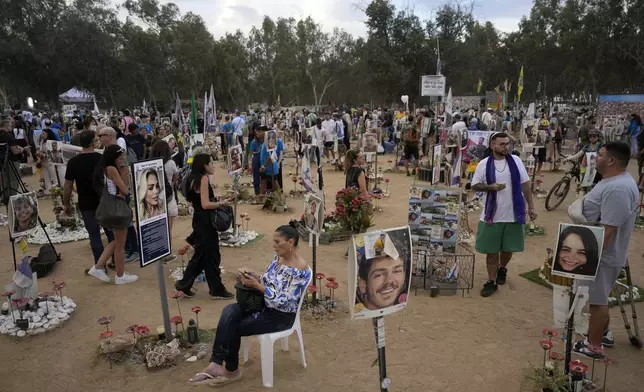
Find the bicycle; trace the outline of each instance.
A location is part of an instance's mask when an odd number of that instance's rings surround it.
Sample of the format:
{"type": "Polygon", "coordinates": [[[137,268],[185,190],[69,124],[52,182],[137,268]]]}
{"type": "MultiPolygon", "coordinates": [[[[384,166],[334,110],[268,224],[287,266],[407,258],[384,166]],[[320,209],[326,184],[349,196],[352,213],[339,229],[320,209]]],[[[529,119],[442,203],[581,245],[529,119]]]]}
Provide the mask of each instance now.
{"type": "Polygon", "coordinates": [[[579,163],[575,162],[570,162],[572,166],[564,175],[562,179],[557,182],[550,190],[547,195],[545,202],[546,209],[549,211],[555,210],[565,199],[569,193],[572,181],[576,181],[577,185],[577,191],[581,190],[581,172],[579,163]]]}

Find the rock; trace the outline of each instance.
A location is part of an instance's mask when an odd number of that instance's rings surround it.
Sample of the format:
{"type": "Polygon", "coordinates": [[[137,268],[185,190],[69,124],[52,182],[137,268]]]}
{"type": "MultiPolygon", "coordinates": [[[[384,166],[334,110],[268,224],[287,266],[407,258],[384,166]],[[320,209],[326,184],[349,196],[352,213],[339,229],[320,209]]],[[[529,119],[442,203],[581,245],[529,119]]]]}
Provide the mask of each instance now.
{"type": "Polygon", "coordinates": [[[58,325],[60,322],[58,318],[55,318],[53,319],[49,322],[50,326],[54,327],[58,325]]]}
{"type": "Polygon", "coordinates": [[[41,309],[46,309],[47,305],[48,306],[46,301],[43,301],[38,303],[38,307],[41,309]]]}
{"type": "Polygon", "coordinates": [[[11,329],[15,328],[15,324],[13,322],[9,322],[4,325],[4,326],[7,330],[11,330],[11,329]]]}
{"type": "Polygon", "coordinates": [[[193,355],[189,352],[184,355],[184,359],[187,359],[191,357],[193,355]]]}
{"type": "Polygon", "coordinates": [[[26,332],[22,330],[20,330],[16,332],[16,336],[18,337],[22,337],[26,336],[26,332]]]}
{"type": "Polygon", "coordinates": [[[189,357],[187,360],[186,358],[186,362],[196,362],[198,358],[196,357],[198,356],[193,356],[189,357]]]}
{"type": "Polygon", "coordinates": [[[33,323],[34,327],[34,328],[38,328],[42,327],[43,323],[41,322],[35,322],[37,323],[33,323]]]}
{"type": "Polygon", "coordinates": [[[43,333],[47,330],[43,328],[38,328],[34,330],[34,333],[37,334],[43,333]]]}
{"type": "Polygon", "coordinates": [[[37,312],[37,315],[41,317],[45,316],[46,311],[44,310],[46,309],[40,308],[39,308],[37,312]]]}
{"type": "Polygon", "coordinates": [[[50,320],[56,318],[55,314],[54,313],[50,313],[45,317],[50,320]]]}
{"type": "Polygon", "coordinates": [[[7,334],[8,330],[6,327],[0,326],[0,334],[7,334]]]}
{"type": "Polygon", "coordinates": [[[40,321],[41,320],[41,316],[37,315],[36,315],[32,317],[32,322],[34,322],[35,323],[40,321]]]}
{"type": "Polygon", "coordinates": [[[201,351],[197,353],[197,359],[201,360],[202,359],[206,358],[207,354],[207,352],[203,351],[201,351]]]}
{"type": "Polygon", "coordinates": [[[35,330],[33,329],[29,329],[26,331],[28,335],[33,335],[35,334],[35,330]]]}

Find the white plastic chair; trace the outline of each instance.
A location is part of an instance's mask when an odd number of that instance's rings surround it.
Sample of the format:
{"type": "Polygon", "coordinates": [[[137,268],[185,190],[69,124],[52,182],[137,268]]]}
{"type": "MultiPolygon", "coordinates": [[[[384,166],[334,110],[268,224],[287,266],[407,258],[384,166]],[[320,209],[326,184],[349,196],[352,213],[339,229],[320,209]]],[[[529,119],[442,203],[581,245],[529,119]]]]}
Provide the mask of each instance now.
{"type": "MultiPolygon", "coordinates": [[[[311,272],[311,277],[304,290],[297,309],[295,320],[291,328],[287,330],[278,332],[259,335],[255,335],[258,339],[260,344],[262,379],[264,387],[273,388],[273,382],[274,342],[281,339],[282,351],[288,351],[288,337],[294,333],[297,334],[300,350],[300,356],[302,367],[307,368],[302,333],[300,319],[300,312],[304,298],[307,294],[307,288],[313,278],[311,272]]],[[[248,362],[248,345],[246,341],[248,337],[244,337],[241,342],[243,350],[243,363],[248,362]]]]}

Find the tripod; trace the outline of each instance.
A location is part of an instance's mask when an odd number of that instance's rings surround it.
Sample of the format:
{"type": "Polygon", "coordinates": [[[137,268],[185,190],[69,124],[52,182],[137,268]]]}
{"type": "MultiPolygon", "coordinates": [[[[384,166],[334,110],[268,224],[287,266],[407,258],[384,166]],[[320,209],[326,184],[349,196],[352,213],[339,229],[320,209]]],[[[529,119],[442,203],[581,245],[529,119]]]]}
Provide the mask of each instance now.
{"type": "MultiPolygon", "coordinates": [[[[0,145],[0,157],[5,157],[0,160],[1,163],[0,168],[2,175],[2,183],[0,183],[0,190],[1,198],[6,204],[7,216],[9,213],[9,200],[12,192],[19,193],[27,193],[28,191],[14,162],[8,159],[8,146],[4,145],[0,145]],[[11,180],[10,178],[12,174],[16,177],[20,190],[11,187],[11,180]]],[[[52,249],[56,255],[56,261],[61,261],[61,255],[56,250],[50,238],[45,225],[39,214],[38,216],[38,221],[43,230],[52,249]]],[[[12,251],[14,267],[14,272],[17,268],[17,264],[15,246],[15,240],[12,235],[10,239],[12,246],[12,251]]]]}

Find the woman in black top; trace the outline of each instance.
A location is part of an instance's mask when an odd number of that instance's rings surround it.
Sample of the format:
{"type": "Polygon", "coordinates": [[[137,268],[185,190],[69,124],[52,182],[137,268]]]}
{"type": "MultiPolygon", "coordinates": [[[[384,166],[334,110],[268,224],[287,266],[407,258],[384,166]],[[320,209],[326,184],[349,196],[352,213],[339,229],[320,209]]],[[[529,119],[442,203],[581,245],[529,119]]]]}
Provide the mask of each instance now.
{"type": "Polygon", "coordinates": [[[345,188],[356,187],[360,189],[362,198],[365,200],[369,200],[369,193],[367,189],[365,173],[362,167],[365,163],[363,154],[358,150],[349,150],[345,157],[345,173],[346,177],[345,182],[345,188]]]}
{"type": "Polygon", "coordinates": [[[191,290],[195,280],[202,271],[204,271],[209,288],[210,299],[231,299],[235,296],[226,290],[221,280],[221,273],[220,266],[221,260],[218,233],[211,223],[211,212],[220,206],[230,206],[230,201],[214,202],[215,197],[208,176],[215,173],[215,163],[210,154],[202,153],[196,155],[192,163],[191,172],[186,180],[187,188],[187,199],[192,205],[194,209],[192,224],[193,231],[187,239],[188,243],[194,247],[194,254],[187,266],[182,279],[176,282],[175,288],[184,293],[186,297],[191,297],[196,294],[191,290]]]}

